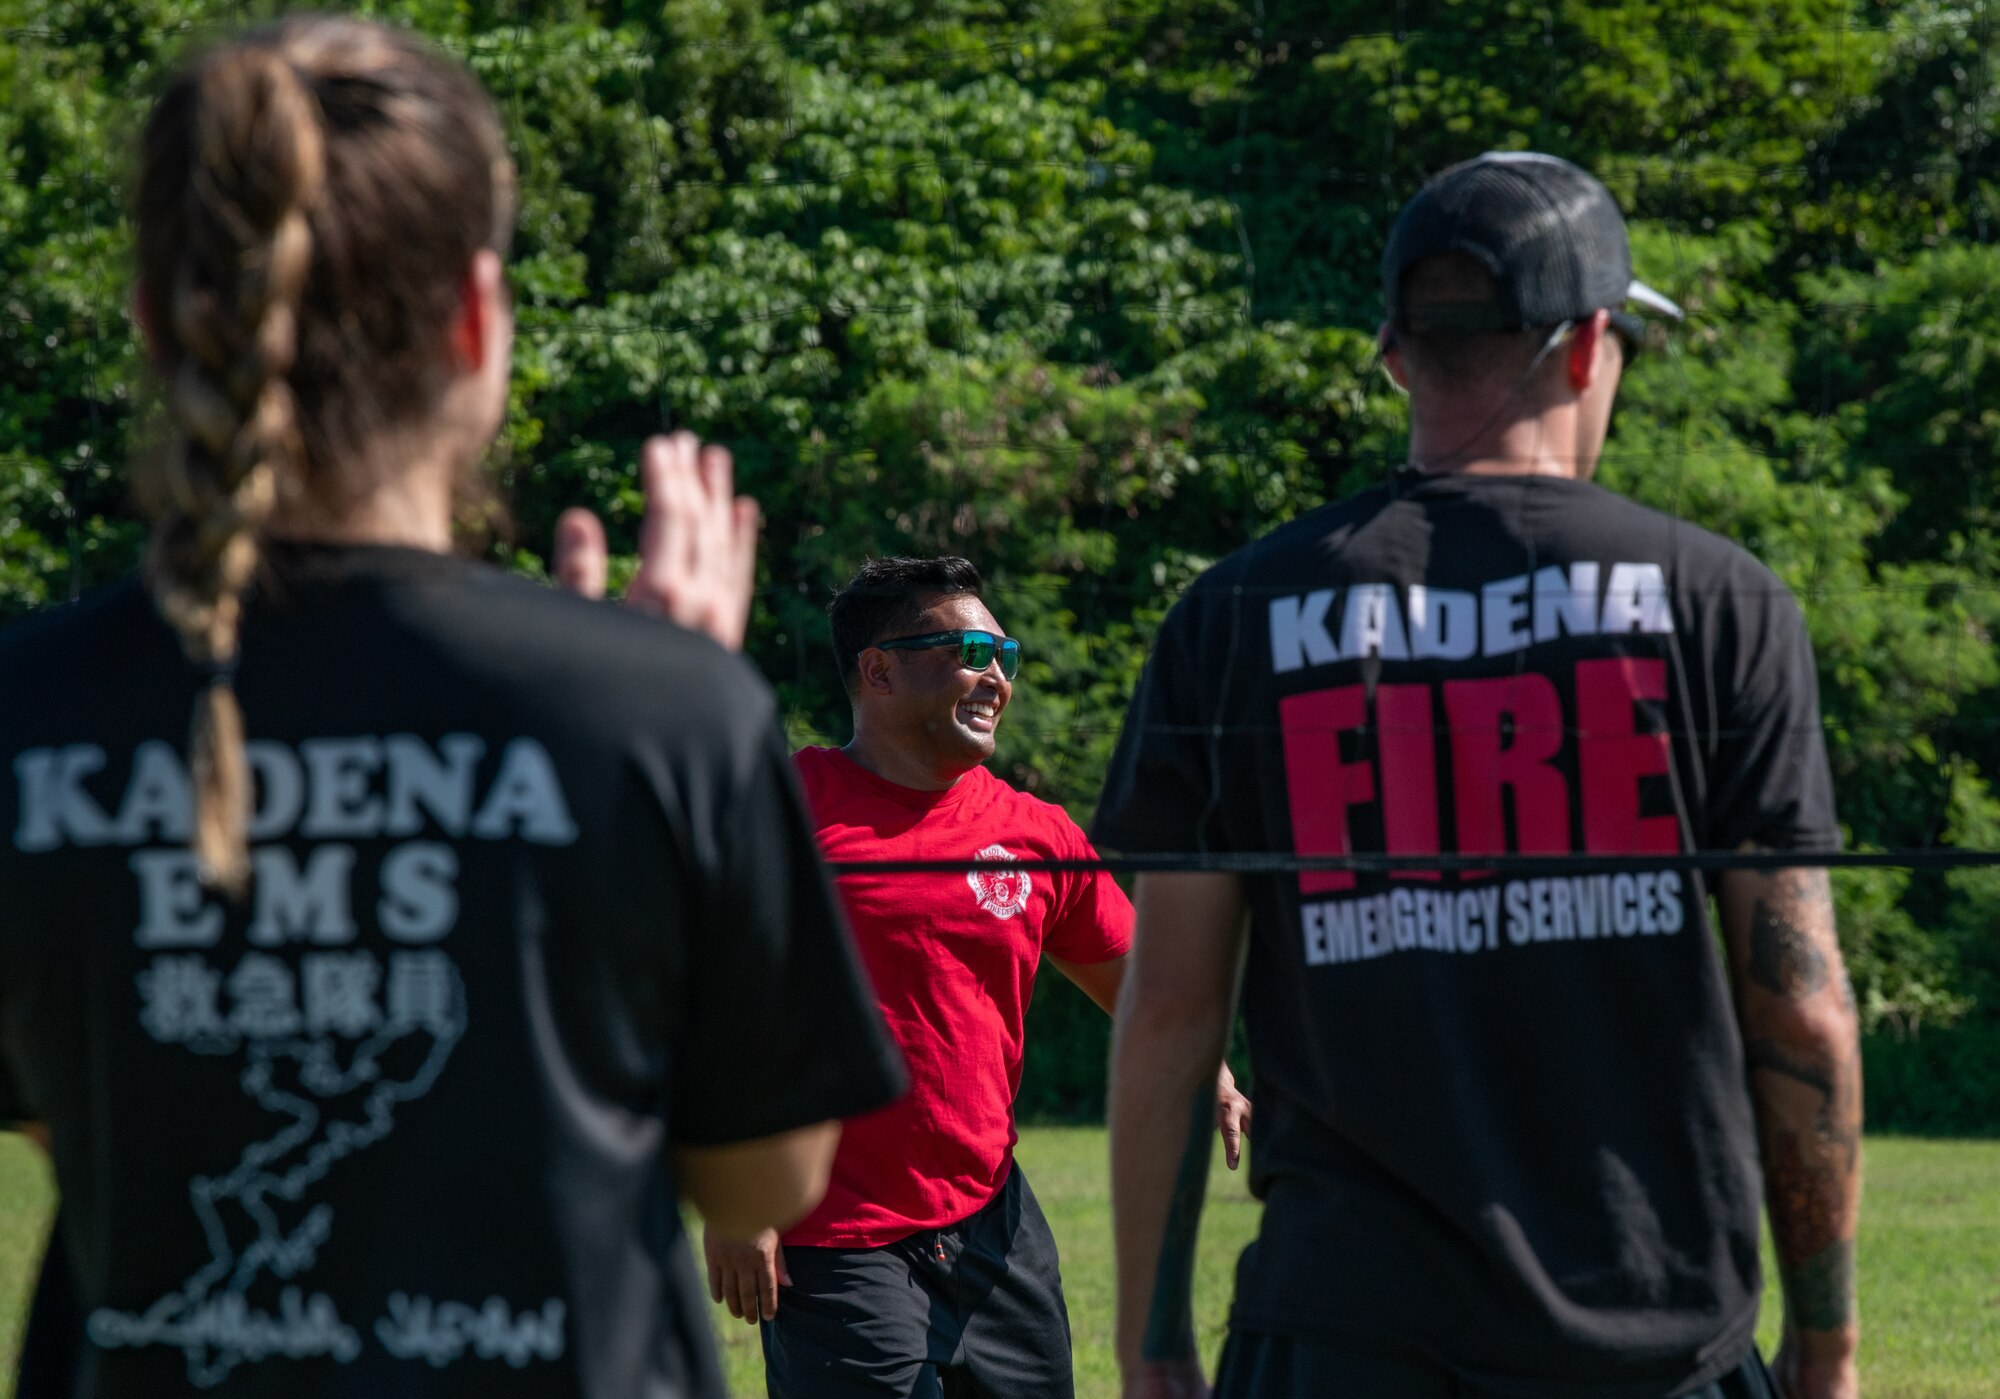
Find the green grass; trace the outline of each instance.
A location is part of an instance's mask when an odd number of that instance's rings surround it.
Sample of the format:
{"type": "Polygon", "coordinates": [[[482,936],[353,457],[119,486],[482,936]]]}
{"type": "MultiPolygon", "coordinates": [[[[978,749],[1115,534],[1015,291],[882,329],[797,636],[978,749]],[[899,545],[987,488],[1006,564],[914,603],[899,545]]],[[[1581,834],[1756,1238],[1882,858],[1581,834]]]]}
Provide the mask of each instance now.
{"type": "MultiPolygon", "coordinates": [[[[2000,1142],[1888,1138],[1868,1140],[1866,1210],[1859,1254],[1864,1323],[1863,1380],[1869,1399],[1990,1399],[2000,1391],[2000,1142]]],[[[1072,1318],[1080,1399],[1103,1399],[1116,1393],[1111,1347],[1111,1249],[1105,1133],[1100,1128],[1037,1128],[1024,1131],[1019,1154],[1058,1238],[1072,1318]]],[[[0,1399],[8,1399],[17,1336],[52,1197],[45,1172],[24,1141],[0,1134],[0,1399]]],[[[1204,1354],[1211,1362],[1220,1344],[1236,1254],[1255,1231],[1259,1206],[1245,1192],[1242,1177],[1223,1171],[1218,1158],[1205,1211],[1196,1301],[1204,1354]]],[[[733,1387],[742,1396],[762,1394],[761,1363],[755,1331],[715,1311],[733,1387]]],[[[1767,1293],[1762,1337],[1767,1353],[1775,1338],[1777,1299],[1774,1287],[1767,1293]]]]}
{"type": "Polygon", "coordinates": [[[52,1182],[40,1151],[18,1135],[0,1131],[0,1399],[11,1399],[20,1331],[53,1200],[52,1182]]]}

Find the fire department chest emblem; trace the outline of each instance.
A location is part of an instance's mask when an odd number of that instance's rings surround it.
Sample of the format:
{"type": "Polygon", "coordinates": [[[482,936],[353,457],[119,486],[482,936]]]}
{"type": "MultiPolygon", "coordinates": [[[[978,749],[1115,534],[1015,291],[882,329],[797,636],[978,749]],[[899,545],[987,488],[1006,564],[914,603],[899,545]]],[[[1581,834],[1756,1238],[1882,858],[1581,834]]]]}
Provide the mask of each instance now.
{"type": "MultiPolygon", "coordinates": [[[[991,872],[980,870],[968,871],[966,878],[980,907],[1000,919],[1009,919],[1025,912],[1032,889],[1032,880],[1026,870],[1011,869],[991,872]]],[[[993,844],[979,850],[974,858],[991,861],[1017,858],[1001,845],[993,844]]]]}

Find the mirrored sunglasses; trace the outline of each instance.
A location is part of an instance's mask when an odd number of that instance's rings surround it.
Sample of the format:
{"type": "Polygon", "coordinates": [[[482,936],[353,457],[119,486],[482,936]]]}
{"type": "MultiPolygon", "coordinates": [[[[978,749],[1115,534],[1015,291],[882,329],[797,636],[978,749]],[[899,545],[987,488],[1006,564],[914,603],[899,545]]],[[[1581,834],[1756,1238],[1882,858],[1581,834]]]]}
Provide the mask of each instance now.
{"type": "Polygon", "coordinates": [[[1001,638],[985,630],[952,630],[877,642],[876,647],[886,650],[922,650],[957,646],[959,665],[971,671],[985,671],[998,654],[1002,676],[1011,681],[1018,673],[1020,662],[1020,642],[1012,637],[1001,638]]]}

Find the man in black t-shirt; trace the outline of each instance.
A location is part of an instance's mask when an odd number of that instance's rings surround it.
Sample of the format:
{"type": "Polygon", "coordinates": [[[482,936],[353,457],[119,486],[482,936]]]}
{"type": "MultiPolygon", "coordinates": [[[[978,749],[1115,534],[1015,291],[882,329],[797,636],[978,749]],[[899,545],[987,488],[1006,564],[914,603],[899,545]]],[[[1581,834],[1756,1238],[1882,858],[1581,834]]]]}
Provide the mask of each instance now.
{"type": "Polygon", "coordinates": [[[1853,1244],[1858,1190],[1859,1054],[1821,857],[1839,844],[1810,649],[1799,610],[1783,584],[1739,547],[1590,485],[1622,369],[1644,328],[1628,308],[1678,311],[1632,278],[1623,220],[1602,185],[1566,161],[1496,154],[1444,171],[1403,210],[1385,253],[1385,364],[1412,397],[1411,463],[1383,485],[1310,513],[1231,556],[1199,579],[1165,621],[1118,747],[1093,833],[1100,846],[1128,852],[1593,856],[1587,872],[1544,875],[1465,868],[1142,877],[1137,947],[1114,1052],[1112,1125],[1121,1361],[1128,1397],[1203,1393],[1188,1311],[1189,1250],[1207,1149],[1186,1130],[1225,1032],[1246,911],[1244,1006],[1256,1076],[1252,1187],[1266,1204],[1260,1237],[1243,1255],[1217,1391],[1226,1395],[1570,1396],[1639,1399],[1770,1392],[1756,1352],[1760,1159],[1787,1307],[1775,1378],[1788,1399],[1854,1396],[1853,1244]],[[1709,931],[1708,880],[1659,857],[1744,847],[1797,854],[1796,867],[1716,878],[1727,968],[1709,931]]]}
{"type": "Polygon", "coordinates": [[[225,1395],[721,1396],[704,1300],[681,1231],[677,1175],[770,1170],[757,1144],[886,1103],[901,1089],[901,1067],[864,985],[799,795],[772,694],[744,662],[692,632],[419,548],[272,543],[246,613],[236,686],[249,719],[251,886],[239,905],[203,888],[188,849],[189,781],[178,748],[196,678],[137,580],[0,632],[0,706],[0,1119],[51,1126],[83,1330],[82,1392],[139,1398],[197,1390],[225,1395]],[[737,1029],[767,1026],[749,1055],[737,1029]]]}

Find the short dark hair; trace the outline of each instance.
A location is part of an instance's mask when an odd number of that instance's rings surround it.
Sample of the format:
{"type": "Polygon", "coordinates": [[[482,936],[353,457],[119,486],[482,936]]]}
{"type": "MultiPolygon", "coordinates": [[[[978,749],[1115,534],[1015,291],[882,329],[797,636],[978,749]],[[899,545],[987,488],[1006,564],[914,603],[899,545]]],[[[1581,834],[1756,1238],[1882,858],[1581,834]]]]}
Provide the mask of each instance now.
{"type": "Polygon", "coordinates": [[[1521,331],[1467,331],[1451,328],[1454,317],[1477,321],[1477,312],[1489,312],[1498,302],[1498,284],[1492,273],[1469,255],[1457,253],[1424,258],[1403,273],[1400,299],[1405,323],[1393,332],[1410,368],[1441,388],[1457,391],[1477,387],[1495,380],[1513,383],[1527,372],[1553,327],[1534,327],[1521,331]]]}
{"type": "Polygon", "coordinates": [[[835,659],[844,685],[851,694],[858,688],[858,658],[861,651],[882,640],[909,633],[936,599],[961,594],[979,597],[984,583],[977,568],[964,557],[947,556],[937,558],[893,557],[869,560],[835,596],[828,608],[835,659]]]}

